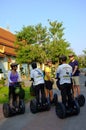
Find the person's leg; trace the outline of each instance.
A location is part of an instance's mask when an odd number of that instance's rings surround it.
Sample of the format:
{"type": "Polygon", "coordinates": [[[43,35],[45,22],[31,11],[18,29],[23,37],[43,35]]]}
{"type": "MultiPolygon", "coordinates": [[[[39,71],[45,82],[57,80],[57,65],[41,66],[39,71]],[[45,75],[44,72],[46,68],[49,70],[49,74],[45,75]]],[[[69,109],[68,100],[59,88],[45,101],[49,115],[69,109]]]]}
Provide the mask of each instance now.
{"type": "Polygon", "coordinates": [[[42,103],[46,103],[46,99],[44,87],[44,84],[40,84],[41,96],[42,103]]]}
{"type": "Polygon", "coordinates": [[[17,112],[19,108],[19,97],[20,96],[16,95],[16,108],[15,106],[16,110],[17,112]]]}
{"type": "Polygon", "coordinates": [[[46,88],[45,89],[45,93],[47,99],[49,95],[49,90],[46,88]]]}
{"type": "Polygon", "coordinates": [[[64,84],[62,85],[61,86],[61,90],[62,102],[66,108],[67,102],[67,93],[65,84],[64,84]]]}
{"type": "Polygon", "coordinates": [[[13,105],[13,86],[9,86],[9,104],[11,108],[15,107],[13,105]]]}
{"type": "Polygon", "coordinates": [[[76,86],[77,90],[77,94],[80,95],[80,86],[78,85],[76,86]]]}
{"type": "Polygon", "coordinates": [[[46,89],[45,90],[46,98],[50,97],[48,98],[50,98],[50,102],[53,102],[53,95],[52,82],[50,81],[46,81],[45,84],[46,89]]]}
{"type": "Polygon", "coordinates": [[[77,85],[72,86],[74,87],[74,97],[77,97],[77,95],[80,95],[80,87],[81,86],[77,85]]]}
{"type": "Polygon", "coordinates": [[[40,86],[38,85],[35,86],[35,91],[37,103],[38,105],[40,102],[40,86]]]}
{"type": "Polygon", "coordinates": [[[53,86],[52,88],[53,85],[51,81],[49,81],[48,86],[49,92],[50,102],[53,103],[53,86]]]}
{"type": "Polygon", "coordinates": [[[77,97],[77,95],[80,95],[80,85],[79,80],[79,76],[75,76],[74,78],[73,76],[74,81],[73,88],[74,93],[74,97],[77,97]]]}
{"type": "Polygon", "coordinates": [[[72,88],[71,84],[67,84],[67,92],[68,102],[68,106],[71,107],[71,103],[73,99],[72,91],[71,93],[72,88]]]}
{"type": "Polygon", "coordinates": [[[50,100],[51,103],[53,103],[53,90],[51,90],[53,89],[49,90],[50,100]]]}
{"type": "Polygon", "coordinates": [[[72,87],[73,93],[73,97],[75,98],[77,94],[76,93],[76,88],[75,84],[76,80],[75,82],[75,77],[73,75],[72,79],[73,83],[72,87]]]}
{"type": "Polygon", "coordinates": [[[45,95],[47,99],[49,96],[49,92],[48,85],[48,81],[45,81],[45,95]]]}
{"type": "Polygon", "coordinates": [[[76,91],[76,87],[77,86],[73,85],[73,94],[74,98],[75,98],[77,94],[76,91]]]}

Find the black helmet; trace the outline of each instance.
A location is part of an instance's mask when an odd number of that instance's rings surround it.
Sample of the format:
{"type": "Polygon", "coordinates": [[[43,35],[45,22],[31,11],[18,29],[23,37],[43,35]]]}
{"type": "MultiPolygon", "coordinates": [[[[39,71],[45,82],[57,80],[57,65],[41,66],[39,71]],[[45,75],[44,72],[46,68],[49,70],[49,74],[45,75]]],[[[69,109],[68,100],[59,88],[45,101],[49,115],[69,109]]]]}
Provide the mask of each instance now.
{"type": "Polygon", "coordinates": [[[37,63],[36,62],[32,62],[31,66],[32,66],[33,69],[37,68],[37,63]]]}

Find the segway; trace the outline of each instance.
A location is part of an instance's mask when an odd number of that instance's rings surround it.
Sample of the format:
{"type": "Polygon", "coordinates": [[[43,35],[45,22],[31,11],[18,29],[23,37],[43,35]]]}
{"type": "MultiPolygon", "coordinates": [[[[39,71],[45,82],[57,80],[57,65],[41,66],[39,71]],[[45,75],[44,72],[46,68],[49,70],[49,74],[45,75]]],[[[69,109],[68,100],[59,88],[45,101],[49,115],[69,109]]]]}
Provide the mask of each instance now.
{"type": "Polygon", "coordinates": [[[62,102],[58,102],[55,109],[56,113],[56,114],[59,118],[63,119],[70,116],[77,115],[80,113],[80,107],[78,103],[78,101],[73,99],[71,102],[71,106],[69,106],[65,107],[65,106],[62,102]]]}
{"type": "Polygon", "coordinates": [[[44,102],[43,104],[41,100],[40,104],[37,104],[37,100],[35,98],[31,100],[30,103],[30,110],[33,114],[44,111],[49,111],[51,107],[49,100],[46,100],[45,104],[44,102]]]}
{"type": "Polygon", "coordinates": [[[84,95],[80,94],[80,95],[76,97],[76,101],[77,100],[80,107],[84,106],[85,104],[85,99],[84,95]]]}
{"type": "MultiPolygon", "coordinates": [[[[61,102],[58,101],[58,102],[55,108],[56,114],[59,118],[63,119],[70,116],[77,115],[80,113],[80,106],[78,102],[78,100],[73,98],[73,91],[71,91],[71,97],[72,95],[71,100],[71,104],[70,106],[67,99],[67,104],[66,108],[65,105],[61,102]]],[[[59,79],[56,83],[58,88],[59,88],[60,91],[61,89],[59,82],[59,79]]]]}
{"type": "Polygon", "coordinates": [[[16,114],[24,114],[25,113],[25,102],[24,102],[25,92],[24,89],[21,86],[20,82],[17,82],[17,83],[16,82],[14,86],[15,87],[15,95],[17,95],[18,96],[19,95],[19,105],[18,108],[17,108],[17,101],[16,101],[16,96],[13,97],[13,105],[14,107],[12,108],[10,107],[9,103],[5,103],[3,104],[3,115],[4,115],[4,117],[10,117],[10,116],[16,115],[16,114]],[[17,108],[17,109],[16,108],[17,108]]]}

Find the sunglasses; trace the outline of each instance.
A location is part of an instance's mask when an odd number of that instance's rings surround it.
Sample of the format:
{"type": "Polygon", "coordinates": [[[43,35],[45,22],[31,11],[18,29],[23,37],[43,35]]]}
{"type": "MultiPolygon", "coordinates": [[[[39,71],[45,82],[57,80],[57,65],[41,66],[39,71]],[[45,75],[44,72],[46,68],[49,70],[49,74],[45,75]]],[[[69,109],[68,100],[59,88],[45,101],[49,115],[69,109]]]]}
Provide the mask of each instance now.
{"type": "Polygon", "coordinates": [[[16,65],[12,67],[17,67],[17,65],[16,65]]]}

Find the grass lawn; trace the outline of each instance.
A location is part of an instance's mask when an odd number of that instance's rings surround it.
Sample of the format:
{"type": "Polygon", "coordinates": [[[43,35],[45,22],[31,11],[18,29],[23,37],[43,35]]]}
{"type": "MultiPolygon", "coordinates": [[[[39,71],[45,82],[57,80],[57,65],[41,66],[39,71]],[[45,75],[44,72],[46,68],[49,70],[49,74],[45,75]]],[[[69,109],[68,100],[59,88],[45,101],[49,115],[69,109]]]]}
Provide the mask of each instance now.
{"type": "MultiPolygon", "coordinates": [[[[6,87],[0,87],[0,104],[2,104],[6,102],[8,102],[8,87],[4,86],[6,87]]],[[[33,98],[30,94],[30,87],[26,87],[22,88],[25,90],[25,102],[27,102],[31,100],[33,98]]]]}

